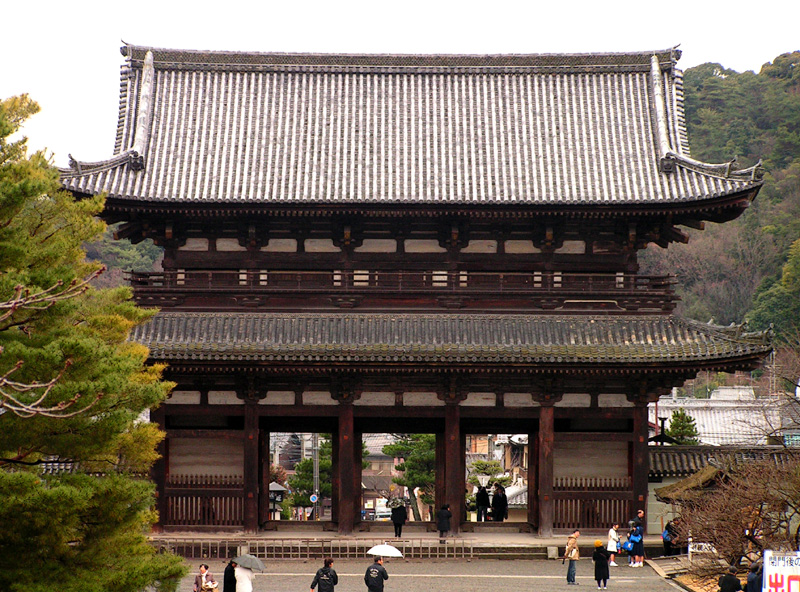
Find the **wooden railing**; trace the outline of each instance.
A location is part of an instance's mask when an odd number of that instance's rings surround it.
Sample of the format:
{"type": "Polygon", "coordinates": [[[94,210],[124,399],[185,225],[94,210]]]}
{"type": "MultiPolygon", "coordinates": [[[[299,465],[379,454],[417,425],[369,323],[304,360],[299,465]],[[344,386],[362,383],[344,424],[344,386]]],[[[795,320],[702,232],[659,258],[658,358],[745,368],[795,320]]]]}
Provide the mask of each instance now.
{"type": "Polygon", "coordinates": [[[191,526],[195,527],[216,526],[228,526],[241,527],[244,522],[244,506],[243,481],[241,477],[225,476],[183,475],[170,477],[165,486],[167,515],[160,519],[165,526],[191,526]]]}
{"type": "Polygon", "coordinates": [[[614,296],[627,293],[640,294],[645,291],[671,295],[674,278],[670,276],[648,276],[618,273],[593,274],[589,273],[536,272],[517,273],[432,270],[422,271],[339,270],[319,271],[255,270],[179,270],[158,272],[129,272],[128,278],[134,288],[170,288],[185,291],[220,289],[267,292],[363,292],[380,289],[383,293],[425,291],[485,294],[508,293],[569,293],[614,296]]]}
{"type": "Polygon", "coordinates": [[[624,524],[633,511],[632,485],[630,477],[619,478],[557,478],[554,483],[554,529],[573,529],[577,528],[594,529],[608,529],[615,523],[624,524]]]}

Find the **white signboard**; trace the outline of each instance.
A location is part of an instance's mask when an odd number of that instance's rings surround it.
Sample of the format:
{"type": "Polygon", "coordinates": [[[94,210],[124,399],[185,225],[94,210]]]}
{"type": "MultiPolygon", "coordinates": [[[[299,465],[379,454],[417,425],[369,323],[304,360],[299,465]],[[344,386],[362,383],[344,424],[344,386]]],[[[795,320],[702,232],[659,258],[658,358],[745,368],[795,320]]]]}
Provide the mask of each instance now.
{"type": "Polygon", "coordinates": [[[800,552],[790,553],[786,553],[774,552],[768,550],[764,552],[763,585],[762,592],[800,592],[800,552]]]}

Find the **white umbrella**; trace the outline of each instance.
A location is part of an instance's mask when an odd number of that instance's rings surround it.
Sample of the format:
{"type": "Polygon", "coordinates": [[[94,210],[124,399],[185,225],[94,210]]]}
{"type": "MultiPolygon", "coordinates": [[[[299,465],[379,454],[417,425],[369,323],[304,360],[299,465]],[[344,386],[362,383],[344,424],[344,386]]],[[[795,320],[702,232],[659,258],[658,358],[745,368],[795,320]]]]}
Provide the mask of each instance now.
{"type": "Polygon", "coordinates": [[[393,546],[388,544],[380,544],[375,546],[374,546],[367,551],[367,555],[402,558],[403,554],[399,550],[393,546]]]}

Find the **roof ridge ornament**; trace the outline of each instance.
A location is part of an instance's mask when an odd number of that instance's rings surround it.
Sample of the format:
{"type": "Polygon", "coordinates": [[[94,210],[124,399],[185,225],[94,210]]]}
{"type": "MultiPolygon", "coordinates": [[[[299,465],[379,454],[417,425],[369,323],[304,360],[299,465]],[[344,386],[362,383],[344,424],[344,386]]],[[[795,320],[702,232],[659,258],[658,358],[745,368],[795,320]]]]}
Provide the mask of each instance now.
{"type": "Polygon", "coordinates": [[[144,158],[146,146],[149,139],[149,131],[153,108],[154,64],[153,51],[148,51],[144,61],[141,88],[140,86],[139,108],[130,163],[131,170],[140,171],[144,169],[144,158]]]}
{"type": "Polygon", "coordinates": [[[660,157],[659,168],[662,173],[670,174],[675,171],[675,166],[680,165],[693,171],[727,178],[744,179],[752,181],[760,180],[764,173],[761,159],[755,166],[744,169],[735,170],[736,157],[723,164],[711,164],[696,160],[672,150],[670,146],[665,105],[665,93],[660,62],[655,54],[651,58],[651,74],[656,115],[656,132],[660,157]]]}

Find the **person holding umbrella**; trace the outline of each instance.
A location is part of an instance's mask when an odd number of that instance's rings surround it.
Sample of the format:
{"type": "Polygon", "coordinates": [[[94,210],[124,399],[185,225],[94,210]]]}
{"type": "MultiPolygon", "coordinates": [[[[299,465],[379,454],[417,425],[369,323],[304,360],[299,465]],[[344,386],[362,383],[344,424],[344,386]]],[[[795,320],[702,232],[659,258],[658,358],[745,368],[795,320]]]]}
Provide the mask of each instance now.
{"type": "Polygon", "coordinates": [[[387,571],[383,566],[383,558],[380,556],[375,556],[373,564],[367,568],[364,578],[365,583],[369,592],[383,592],[384,586],[384,581],[389,579],[387,571]]]}
{"type": "Polygon", "coordinates": [[[311,592],[313,592],[316,585],[319,584],[319,592],[334,592],[334,588],[338,583],[338,577],[336,573],[331,567],[335,561],[329,557],[324,559],[324,566],[317,571],[310,587],[311,592]]]}
{"type": "Polygon", "coordinates": [[[236,592],[253,592],[252,580],[254,575],[253,570],[257,570],[261,571],[265,569],[263,562],[255,556],[248,554],[244,554],[234,558],[232,562],[236,564],[234,570],[236,582],[236,592]]]}

